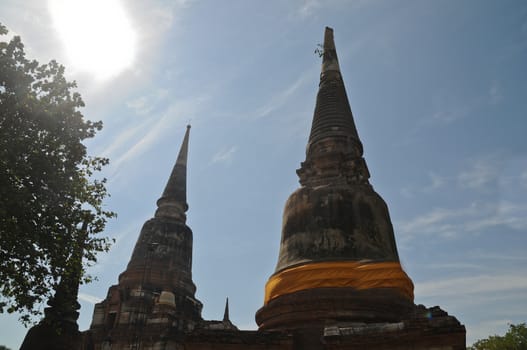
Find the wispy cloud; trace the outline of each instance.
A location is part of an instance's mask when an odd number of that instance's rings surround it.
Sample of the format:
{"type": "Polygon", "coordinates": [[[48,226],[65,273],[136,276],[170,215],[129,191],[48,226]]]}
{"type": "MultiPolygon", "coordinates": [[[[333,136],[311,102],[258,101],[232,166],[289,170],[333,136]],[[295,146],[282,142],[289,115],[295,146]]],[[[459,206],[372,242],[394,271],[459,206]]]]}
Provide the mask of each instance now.
{"type": "Polygon", "coordinates": [[[453,108],[446,108],[443,110],[433,113],[429,119],[424,121],[431,124],[443,123],[441,124],[449,124],[460,119],[467,117],[474,108],[474,106],[470,104],[463,104],[465,105],[460,105],[453,108]]]}
{"type": "Polygon", "coordinates": [[[527,170],[523,170],[526,164],[524,159],[519,160],[498,154],[491,154],[464,161],[468,165],[463,169],[454,174],[439,174],[433,171],[429,171],[427,175],[428,179],[424,184],[413,183],[403,186],[400,190],[401,195],[408,198],[412,198],[420,194],[435,194],[439,190],[452,189],[471,191],[475,193],[488,193],[494,191],[500,191],[505,189],[514,187],[527,189],[527,170]]]}
{"type": "Polygon", "coordinates": [[[497,81],[493,81],[489,89],[489,102],[494,105],[497,104],[502,101],[503,97],[500,85],[497,81]]]}
{"type": "Polygon", "coordinates": [[[503,225],[516,230],[520,230],[527,229],[527,205],[510,202],[503,201],[493,204],[474,202],[467,207],[455,208],[437,208],[409,220],[397,223],[398,229],[403,239],[409,239],[418,235],[433,235],[452,238],[469,233],[479,233],[487,229],[503,225]]]}
{"type": "Polygon", "coordinates": [[[527,275],[524,271],[523,273],[514,274],[467,276],[442,280],[416,283],[415,288],[416,294],[422,297],[442,296],[461,295],[466,295],[482,293],[494,293],[518,290],[527,290],[527,275]]]}
{"type": "Polygon", "coordinates": [[[473,263],[459,262],[450,262],[448,263],[435,263],[423,265],[424,268],[431,269],[438,269],[443,270],[447,269],[451,270],[470,269],[475,269],[480,270],[486,268],[480,264],[473,263]]]}
{"type": "Polygon", "coordinates": [[[438,189],[443,187],[446,183],[446,178],[432,172],[429,172],[429,177],[431,181],[430,185],[422,189],[426,192],[432,192],[438,189]]]}
{"type": "Polygon", "coordinates": [[[425,185],[420,187],[416,186],[408,186],[401,188],[400,193],[404,196],[410,198],[414,197],[418,193],[424,193],[426,194],[433,193],[442,188],[447,184],[450,179],[444,176],[442,176],[434,172],[430,171],[428,174],[429,182],[425,185]]]}
{"type": "MultiPolygon", "coordinates": [[[[118,157],[115,161],[110,164],[113,171],[110,181],[115,181],[115,177],[120,168],[126,163],[142,154],[150,148],[166,134],[170,132],[173,126],[181,123],[183,119],[187,119],[195,116],[199,109],[203,107],[208,97],[204,96],[199,96],[172,102],[158,118],[152,118],[152,122],[145,128],[146,132],[130,146],[126,152],[118,157]]],[[[125,136],[118,135],[117,138],[125,138],[125,136]]]]}
{"type": "Polygon", "coordinates": [[[500,103],[503,99],[503,95],[501,86],[498,81],[493,81],[487,89],[488,90],[482,90],[479,95],[467,100],[460,100],[452,96],[443,96],[438,104],[437,110],[430,113],[419,121],[413,131],[414,133],[424,127],[433,127],[439,125],[445,125],[454,123],[462,119],[468,118],[472,116],[477,115],[476,111],[480,108],[490,103],[494,105],[500,103]]]}
{"type": "Polygon", "coordinates": [[[171,28],[174,23],[182,14],[184,9],[186,9],[192,5],[195,1],[193,0],[178,0],[174,1],[164,0],[157,0],[148,2],[138,1],[133,1],[129,3],[133,10],[134,17],[137,19],[137,23],[141,25],[140,32],[146,37],[156,37],[171,28]]]}
{"type": "Polygon", "coordinates": [[[468,231],[479,231],[493,226],[504,225],[517,230],[521,230],[527,227],[527,204],[523,203],[519,204],[505,201],[501,201],[496,208],[497,209],[494,214],[477,220],[465,223],[465,229],[468,231]]]}
{"type": "Polygon", "coordinates": [[[515,261],[525,261],[527,260],[527,256],[523,255],[513,255],[509,253],[507,254],[497,254],[492,252],[486,251],[485,251],[478,250],[467,253],[467,257],[472,258],[470,259],[487,260],[492,260],[515,261]]]}
{"type": "Polygon", "coordinates": [[[266,116],[274,112],[286,104],[289,99],[303,86],[312,79],[313,75],[312,70],[308,70],[302,74],[291,84],[288,87],[274,95],[269,101],[257,110],[255,114],[257,118],[261,118],[266,116]]]}
{"type": "Polygon", "coordinates": [[[474,161],[471,168],[460,173],[458,177],[458,183],[462,188],[477,189],[486,188],[490,186],[495,187],[497,186],[497,181],[500,174],[498,170],[502,168],[502,161],[495,157],[488,157],[474,161]]]}
{"type": "Polygon", "coordinates": [[[220,150],[220,151],[213,156],[210,162],[211,164],[220,163],[227,163],[232,161],[234,155],[237,150],[237,146],[232,146],[232,147],[220,150]]]}
{"type": "Polygon", "coordinates": [[[299,17],[302,19],[307,19],[311,17],[316,17],[317,13],[321,12],[326,7],[333,9],[338,6],[345,6],[347,7],[352,6],[356,9],[372,3],[368,0],[355,0],[351,1],[345,0],[304,0],[299,3],[301,4],[296,9],[295,16],[299,17]]]}
{"type": "Polygon", "coordinates": [[[456,209],[437,208],[427,213],[421,214],[414,218],[407,221],[404,221],[398,224],[398,232],[400,232],[402,236],[407,238],[422,234],[439,234],[445,236],[455,235],[456,229],[454,220],[473,216],[477,211],[474,204],[468,208],[456,209]]]}
{"type": "Polygon", "coordinates": [[[314,13],[317,9],[321,7],[321,2],[318,0],[304,0],[301,5],[298,9],[298,13],[301,17],[305,18],[309,17],[314,14],[314,13]]]}
{"type": "Polygon", "coordinates": [[[527,189],[527,170],[525,170],[520,176],[520,184],[523,188],[527,189]]]}
{"type": "Polygon", "coordinates": [[[110,145],[105,146],[103,151],[99,152],[103,157],[107,157],[113,160],[114,155],[118,155],[118,152],[122,152],[122,148],[127,146],[128,143],[132,141],[135,136],[148,127],[148,125],[152,123],[152,120],[147,120],[138,124],[132,125],[124,129],[118,133],[113,137],[110,145]]]}
{"type": "Polygon", "coordinates": [[[112,168],[114,172],[119,170],[119,169],[123,164],[140,155],[152,146],[156,140],[158,140],[161,135],[166,132],[170,125],[176,121],[177,116],[170,118],[166,115],[149,127],[147,132],[139,139],[123,154],[112,163],[112,168]]]}
{"type": "Polygon", "coordinates": [[[476,110],[482,106],[488,104],[489,96],[488,98],[489,90],[482,90],[478,96],[462,99],[458,96],[448,95],[437,97],[437,107],[427,115],[420,119],[413,131],[414,133],[424,127],[435,127],[439,125],[446,125],[454,123],[462,119],[468,118],[474,115],[476,110]]]}
{"type": "Polygon", "coordinates": [[[164,89],[159,89],[154,92],[147,95],[141,96],[130,101],[126,103],[127,107],[133,110],[136,114],[143,115],[150,113],[154,109],[168,96],[168,90],[164,89]]]}
{"type": "Polygon", "coordinates": [[[91,304],[95,304],[100,302],[104,299],[99,298],[99,297],[84,293],[78,293],[78,298],[83,301],[87,302],[91,304]]]}

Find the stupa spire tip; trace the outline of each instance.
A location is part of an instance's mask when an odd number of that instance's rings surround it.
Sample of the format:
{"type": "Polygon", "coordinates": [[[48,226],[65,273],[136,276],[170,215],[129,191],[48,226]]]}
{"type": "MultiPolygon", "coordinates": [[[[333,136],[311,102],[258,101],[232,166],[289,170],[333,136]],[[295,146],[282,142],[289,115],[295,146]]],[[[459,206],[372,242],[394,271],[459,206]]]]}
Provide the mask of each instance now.
{"type": "Polygon", "coordinates": [[[186,188],[188,145],[189,140],[190,124],[188,124],[182,144],[175,164],[161,198],[157,202],[158,208],[155,215],[157,217],[161,216],[177,218],[184,221],[185,219],[185,213],[188,209],[188,205],[186,202],[186,188]]]}
{"type": "Polygon", "coordinates": [[[335,49],[334,40],[333,36],[334,32],[333,28],[327,26],[325,27],[324,42],[324,48],[333,49],[335,49]]]}
{"type": "MultiPolygon", "coordinates": [[[[334,33],[333,29],[326,26],[324,35],[323,52],[323,56],[321,74],[323,75],[330,71],[335,71],[340,72],[340,70],[335,46],[333,33],[334,33]]],[[[325,76],[321,76],[322,79],[325,76]]]]}
{"type": "Polygon", "coordinates": [[[228,322],[230,321],[229,316],[229,300],[227,296],[226,301],[224,313],[223,320],[224,322],[228,322]]]}

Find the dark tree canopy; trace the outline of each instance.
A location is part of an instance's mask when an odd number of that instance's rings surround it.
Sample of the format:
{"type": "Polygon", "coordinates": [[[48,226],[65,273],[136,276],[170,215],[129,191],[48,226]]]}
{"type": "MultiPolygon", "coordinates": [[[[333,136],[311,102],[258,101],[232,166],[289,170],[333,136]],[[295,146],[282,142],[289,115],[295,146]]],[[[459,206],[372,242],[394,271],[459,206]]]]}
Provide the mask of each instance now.
{"type": "Polygon", "coordinates": [[[468,347],[468,350],[527,350],[527,327],[525,323],[522,323],[517,325],[511,324],[509,325],[509,329],[505,335],[503,336],[494,335],[487,338],[476,341],[472,346],[468,347]]]}
{"type": "MultiPolygon", "coordinates": [[[[84,222],[87,228],[88,237],[84,245],[84,267],[95,262],[97,252],[109,250],[110,240],[97,234],[102,232],[108,219],[116,214],[103,209],[103,200],[106,196],[105,179],[97,180],[91,176],[108,163],[108,159],[88,156],[83,141],[94,136],[102,127],[102,123],[85,120],[79,109],[84,106],[81,96],[75,91],[76,83],[65,80],[63,66],[54,61],[41,65],[37,61],[26,58],[21,40],[17,35],[8,42],[1,40],[8,31],[0,23],[0,293],[0,312],[21,312],[25,321],[39,313],[37,306],[51,296],[61,277],[68,273],[68,267],[73,263],[71,255],[84,222]]],[[[82,281],[87,282],[91,278],[82,270],[82,281]]]]}

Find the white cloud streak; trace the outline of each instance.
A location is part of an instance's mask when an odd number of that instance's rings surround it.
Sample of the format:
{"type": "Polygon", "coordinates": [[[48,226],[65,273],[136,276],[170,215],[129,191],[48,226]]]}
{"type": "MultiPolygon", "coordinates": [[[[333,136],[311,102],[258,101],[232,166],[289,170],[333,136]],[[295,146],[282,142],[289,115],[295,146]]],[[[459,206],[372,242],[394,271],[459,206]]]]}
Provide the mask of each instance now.
{"type": "Polygon", "coordinates": [[[448,109],[440,111],[434,113],[429,120],[429,122],[436,123],[441,123],[448,124],[458,120],[464,118],[469,115],[473,107],[468,105],[460,106],[456,108],[448,109]]]}
{"type": "Polygon", "coordinates": [[[285,89],[276,94],[264,105],[257,110],[255,114],[257,118],[261,118],[269,115],[277,110],[286,104],[289,99],[303,86],[312,79],[313,75],[311,69],[302,74],[291,84],[285,89]]]}
{"type": "Polygon", "coordinates": [[[423,190],[426,192],[432,192],[444,186],[446,182],[446,178],[432,172],[430,172],[429,175],[430,181],[431,179],[431,184],[423,190]]]}
{"type": "Polygon", "coordinates": [[[498,82],[494,81],[491,85],[489,89],[489,103],[495,105],[499,103],[503,100],[502,90],[498,82]]]}
{"type": "MultiPolygon", "coordinates": [[[[101,156],[106,157],[113,159],[114,155],[118,154],[121,150],[129,142],[139,133],[143,130],[149,126],[152,122],[151,120],[147,120],[139,124],[133,125],[125,129],[116,135],[112,139],[112,143],[104,148],[103,152],[101,152],[101,156]]],[[[113,165],[113,160],[111,164],[113,165]]]]}
{"type": "Polygon", "coordinates": [[[325,8],[329,8],[333,9],[339,6],[343,6],[347,7],[352,6],[356,9],[363,7],[370,4],[372,0],[355,0],[351,1],[345,0],[323,0],[325,1],[317,0],[303,0],[300,5],[296,10],[295,16],[299,17],[302,19],[308,19],[314,17],[325,8]]]}
{"type": "Polygon", "coordinates": [[[525,189],[527,189],[527,170],[525,170],[520,176],[520,185],[525,189]]]}
{"type": "Polygon", "coordinates": [[[451,296],[466,295],[485,293],[499,293],[527,289],[527,276],[524,272],[519,274],[488,275],[470,276],[418,283],[415,284],[415,293],[421,297],[451,296]]]}
{"type": "Polygon", "coordinates": [[[490,204],[475,202],[466,207],[449,209],[443,208],[436,208],[427,213],[421,214],[412,219],[398,223],[398,230],[401,234],[401,238],[408,239],[420,235],[433,235],[452,238],[469,233],[479,233],[484,230],[497,226],[504,225],[516,230],[520,230],[527,229],[527,205],[503,201],[496,204],[490,204]]]}
{"type": "Polygon", "coordinates": [[[474,111],[483,104],[486,104],[488,99],[486,90],[481,95],[470,100],[461,102],[457,101],[447,102],[449,101],[443,101],[437,105],[440,106],[434,111],[420,120],[416,126],[415,131],[423,127],[427,127],[450,124],[462,119],[472,116],[474,111]]]}
{"type": "Polygon", "coordinates": [[[311,16],[317,9],[321,7],[321,4],[319,0],[304,0],[302,4],[298,10],[298,14],[303,18],[306,18],[311,16]]]}
{"type": "Polygon", "coordinates": [[[427,185],[420,187],[412,186],[408,186],[401,189],[400,192],[404,197],[410,198],[414,197],[416,193],[423,193],[427,194],[436,192],[438,190],[443,188],[448,182],[449,178],[442,176],[431,171],[428,173],[429,181],[427,185]]]}
{"type": "Polygon", "coordinates": [[[233,146],[227,149],[224,149],[215,154],[212,158],[210,163],[212,164],[219,163],[227,163],[232,161],[234,155],[237,150],[237,146],[233,146]]]}
{"type": "Polygon", "coordinates": [[[202,96],[198,96],[174,102],[166,108],[164,112],[159,116],[153,117],[139,126],[131,128],[116,136],[116,141],[109,147],[116,149],[122,146],[124,142],[132,138],[140,132],[136,129],[143,129],[145,131],[140,138],[135,140],[133,144],[111,164],[111,172],[110,181],[115,181],[117,174],[125,165],[125,164],[138,157],[152,147],[159,140],[172,131],[172,127],[180,123],[184,119],[188,119],[197,114],[198,110],[204,106],[204,102],[208,100],[208,97],[202,96]]]}
{"type": "Polygon", "coordinates": [[[505,190],[514,186],[520,189],[527,187],[527,170],[518,175],[518,166],[496,155],[485,156],[485,157],[467,162],[470,166],[456,175],[448,176],[439,175],[432,172],[428,173],[429,183],[423,186],[407,186],[402,188],[400,194],[406,197],[415,197],[417,193],[430,194],[446,190],[455,191],[455,195],[458,199],[460,191],[464,191],[465,200],[472,196],[473,200],[465,206],[449,207],[438,207],[407,220],[401,221],[396,223],[402,239],[408,239],[417,235],[433,235],[452,238],[469,233],[476,234],[493,227],[502,225],[517,231],[527,229],[527,206],[516,193],[509,193],[505,190]],[[480,194],[491,194],[494,199],[490,202],[485,201],[481,198],[480,194]],[[513,173],[507,170],[506,164],[512,164],[513,173]]]}
{"type": "Polygon", "coordinates": [[[104,299],[99,298],[99,297],[84,293],[78,293],[78,299],[87,302],[91,304],[95,304],[100,302],[104,299]]]}
{"type": "Polygon", "coordinates": [[[500,174],[499,172],[501,161],[491,158],[476,161],[473,165],[471,169],[461,172],[458,177],[458,182],[461,188],[478,189],[490,186],[495,187],[500,174]]]}
{"type": "Polygon", "coordinates": [[[139,97],[127,102],[126,106],[134,111],[137,115],[144,115],[149,113],[153,110],[158,106],[160,102],[164,101],[168,95],[168,90],[164,89],[158,89],[153,93],[139,97]]]}
{"type": "Polygon", "coordinates": [[[527,260],[527,256],[522,255],[522,256],[513,255],[509,254],[497,254],[492,252],[486,251],[477,251],[469,252],[467,256],[473,259],[491,260],[514,261],[525,261],[527,260]]]}
{"type": "Polygon", "coordinates": [[[137,0],[129,2],[134,17],[139,28],[138,31],[146,39],[151,39],[156,38],[171,28],[185,9],[191,6],[194,1],[190,0],[178,0],[174,1],[166,0],[158,0],[146,2],[137,0]]]}
{"type": "Polygon", "coordinates": [[[470,269],[475,270],[484,269],[485,267],[479,264],[462,262],[451,262],[449,263],[439,263],[429,264],[423,265],[424,268],[431,269],[436,269],[443,270],[447,269],[454,270],[466,269],[470,269]]]}

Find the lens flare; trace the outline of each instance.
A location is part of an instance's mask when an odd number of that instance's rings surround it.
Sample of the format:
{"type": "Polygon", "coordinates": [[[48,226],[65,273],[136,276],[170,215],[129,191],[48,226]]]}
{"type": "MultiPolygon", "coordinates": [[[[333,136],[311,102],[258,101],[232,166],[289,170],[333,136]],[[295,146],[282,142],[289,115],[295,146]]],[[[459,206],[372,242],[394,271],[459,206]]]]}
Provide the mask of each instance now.
{"type": "Polygon", "coordinates": [[[48,5],[54,26],[64,46],[67,57],[67,65],[75,70],[91,74],[99,80],[105,80],[117,75],[133,65],[136,52],[136,36],[131,22],[120,0],[49,0],[48,5]]]}

